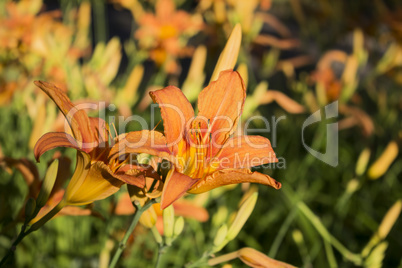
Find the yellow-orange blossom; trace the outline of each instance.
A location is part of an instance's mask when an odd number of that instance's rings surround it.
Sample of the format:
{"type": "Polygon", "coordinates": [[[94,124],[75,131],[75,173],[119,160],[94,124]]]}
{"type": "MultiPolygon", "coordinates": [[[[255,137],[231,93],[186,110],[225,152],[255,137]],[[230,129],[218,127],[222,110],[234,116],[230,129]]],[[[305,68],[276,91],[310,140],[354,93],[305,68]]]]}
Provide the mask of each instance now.
{"type": "Polygon", "coordinates": [[[77,109],[71,102],[64,92],[52,84],[40,81],[35,81],[35,84],[43,90],[55,103],[66,118],[71,128],[72,136],[65,132],[53,132],[47,133],[40,138],[36,144],[34,150],[35,158],[39,161],[40,156],[47,151],[59,147],[69,147],[77,150],[77,162],[75,171],[69,183],[61,203],[60,207],[67,205],[85,205],[97,200],[103,199],[117,192],[123,184],[127,183],[140,187],[144,187],[145,183],[145,176],[160,178],[150,166],[142,165],[141,167],[132,164],[127,161],[109,157],[114,145],[119,149],[119,139],[115,138],[109,144],[109,128],[107,124],[103,119],[88,117],[86,113],[82,110],[77,109]]]}

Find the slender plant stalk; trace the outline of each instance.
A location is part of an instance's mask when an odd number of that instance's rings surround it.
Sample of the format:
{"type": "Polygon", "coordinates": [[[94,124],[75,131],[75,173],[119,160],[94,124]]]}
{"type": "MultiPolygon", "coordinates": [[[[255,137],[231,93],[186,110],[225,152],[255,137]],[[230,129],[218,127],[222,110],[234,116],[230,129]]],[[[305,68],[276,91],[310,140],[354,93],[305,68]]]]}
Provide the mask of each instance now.
{"type": "Polygon", "coordinates": [[[0,262],[0,267],[3,267],[7,261],[9,257],[13,255],[15,251],[18,244],[29,234],[35,231],[45,224],[48,221],[56,215],[65,205],[64,203],[60,202],[59,204],[52,209],[49,213],[44,216],[38,221],[31,226],[30,228],[26,222],[21,228],[21,230],[17,238],[13,243],[9,250],[8,250],[6,254],[0,262]]]}
{"type": "Polygon", "coordinates": [[[144,212],[153,205],[156,201],[157,200],[153,199],[148,202],[147,202],[142,208],[140,204],[134,202],[133,204],[136,209],[131,223],[119,245],[115,253],[109,266],[109,268],[114,268],[116,265],[118,261],[126,246],[126,244],[129,238],[137,224],[143,212],[144,212]]]}
{"type": "Polygon", "coordinates": [[[160,244],[159,248],[156,262],[155,267],[158,268],[160,266],[162,257],[166,251],[167,246],[165,245],[160,244]]]}
{"type": "Polygon", "coordinates": [[[236,251],[237,252],[233,252],[213,258],[208,261],[208,265],[211,266],[212,266],[225,262],[238,258],[238,252],[236,251]]]}
{"type": "Polygon", "coordinates": [[[204,253],[197,261],[190,263],[185,266],[187,268],[193,268],[202,266],[206,266],[208,263],[208,258],[211,254],[211,252],[204,252],[204,253]]]}
{"type": "Polygon", "coordinates": [[[271,258],[275,258],[276,255],[283,239],[291,224],[297,215],[297,211],[296,209],[292,209],[292,210],[288,215],[283,224],[282,224],[280,229],[276,236],[268,254],[271,258]]]}
{"type": "Polygon", "coordinates": [[[24,224],[21,229],[21,231],[18,236],[17,238],[12,245],[3,258],[0,263],[0,267],[4,267],[3,266],[7,261],[10,256],[15,252],[16,248],[16,247],[22,240],[26,235],[25,230],[27,226],[24,224]]]}
{"type": "Polygon", "coordinates": [[[303,202],[299,202],[298,205],[299,210],[305,215],[320,234],[322,238],[335,247],[342,255],[344,257],[357,265],[361,265],[362,261],[362,259],[361,255],[351,252],[334,237],[330,234],[324,226],[319,219],[303,202]]]}

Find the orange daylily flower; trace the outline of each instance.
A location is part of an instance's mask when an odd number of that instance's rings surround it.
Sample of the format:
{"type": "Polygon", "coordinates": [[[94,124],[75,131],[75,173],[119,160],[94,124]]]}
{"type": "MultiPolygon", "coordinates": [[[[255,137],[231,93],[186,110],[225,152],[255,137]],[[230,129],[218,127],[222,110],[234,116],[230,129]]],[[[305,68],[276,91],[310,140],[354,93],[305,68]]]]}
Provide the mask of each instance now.
{"type": "Polygon", "coordinates": [[[144,172],[148,173],[152,173],[151,168],[143,165],[140,167],[119,159],[110,159],[109,154],[113,145],[119,142],[119,138],[114,138],[109,144],[109,128],[107,123],[101,118],[91,118],[82,110],[78,110],[71,102],[64,92],[50,83],[39,81],[34,83],[39,87],[54,101],[69,123],[73,136],[64,132],[53,132],[43,135],[36,144],[34,150],[35,157],[38,162],[42,153],[57,147],[69,147],[77,150],[77,162],[75,171],[69,183],[62,201],[66,205],[85,205],[97,200],[103,199],[117,192],[123,184],[128,183],[142,188],[145,184],[145,179],[144,172]]]}
{"type": "MultiPolygon", "coordinates": [[[[146,152],[169,160],[175,166],[169,172],[166,179],[161,200],[161,208],[164,209],[187,192],[196,194],[205,192],[221,186],[246,182],[258,183],[271,186],[279,190],[282,185],[267,175],[251,171],[250,167],[278,161],[268,139],[260,136],[240,136],[230,137],[234,131],[243,109],[246,93],[243,81],[238,72],[228,70],[220,73],[218,80],[213,82],[200,93],[198,100],[198,116],[195,118],[193,108],[180,89],[171,86],[149,93],[154,101],[159,104],[164,124],[164,136],[158,132],[152,132],[152,141],[142,142],[142,149],[147,148],[146,152]]],[[[145,138],[138,133],[128,133],[125,137],[126,143],[136,143],[145,138]]],[[[124,153],[137,153],[139,148],[131,148],[127,146],[124,153]]]]}

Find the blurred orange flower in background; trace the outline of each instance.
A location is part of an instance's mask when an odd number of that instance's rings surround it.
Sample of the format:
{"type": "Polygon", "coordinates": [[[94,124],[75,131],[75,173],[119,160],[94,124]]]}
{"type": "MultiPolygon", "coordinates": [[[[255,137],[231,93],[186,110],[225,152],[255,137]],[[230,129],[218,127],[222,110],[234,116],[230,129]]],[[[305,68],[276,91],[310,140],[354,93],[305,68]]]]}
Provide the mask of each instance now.
{"type": "Polygon", "coordinates": [[[77,63],[80,58],[87,55],[90,51],[89,40],[86,36],[89,24],[89,18],[83,23],[83,17],[90,12],[90,5],[87,3],[81,5],[76,25],[66,25],[61,21],[62,13],[60,10],[40,12],[44,7],[41,0],[25,1],[16,2],[6,1],[5,5],[5,12],[0,15],[0,57],[0,105],[6,104],[13,96],[16,88],[29,88],[32,81],[32,77],[43,77],[47,80],[58,84],[65,88],[66,81],[68,76],[68,68],[77,63]]]}
{"type": "Polygon", "coordinates": [[[176,9],[174,1],[170,0],[157,0],[155,7],[155,14],[151,13],[145,13],[137,20],[140,27],[136,32],[135,36],[138,40],[141,48],[149,50],[151,58],[160,66],[165,65],[165,70],[170,73],[175,73],[179,71],[176,61],[178,57],[191,56],[193,49],[187,46],[187,42],[190,37],[198,33],[203,27],[202,17],[198,14],[192,15],[184,11],[176,9]]]}

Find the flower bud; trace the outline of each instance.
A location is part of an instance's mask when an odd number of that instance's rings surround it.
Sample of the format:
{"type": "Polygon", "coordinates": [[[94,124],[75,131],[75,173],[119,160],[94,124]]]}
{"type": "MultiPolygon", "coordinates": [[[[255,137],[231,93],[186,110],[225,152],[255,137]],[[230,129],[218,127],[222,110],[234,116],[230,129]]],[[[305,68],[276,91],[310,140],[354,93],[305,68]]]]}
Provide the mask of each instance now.
{"type": "Polygon", "coordinates": [[[153,226],[151,229],[151,231],[154,236],[155,240],[158,244],[162,244],[163,240],[162,242],[162,238],[157,228],[155,227],[157,226],[153,226]]]}
{"type": "Polygon", "coordinates": [[[388,211],[380,224],[377,232],[375,233],[366,246],[362,251],[362,256],[365,257],[369,254],[373,247],[377,245],[381,240],[385,239],[388,234],[395,223],[397,219],[398,219],[402,209],[402,200],[398,200],[388,211]]]}
{"type": "Polygon", "coordinates": [[[369,159],[370,159],[370,155],[371,153],[369,148],[365,148],[361,153],[358,158],[355,171],[357,176],[361,176],[366,170],[369,159]]]}
{"type": "Polygon", "coordinates": [[[36,200],[36,206],[37,210],[38,210],[44,206],[49,198],[51,192],[55,183],[57,176],[59,162],[56,158],[49,167],[47,171],[41,187],[40,191],[36,200]]]}
{"type": "Polygon", "coordinates": [[[380,177],[385,174],[389,167],[396,158],[398,155],[398,151],[399,151],[397,143],[395,141],[391,141],[387,146],[384,151],[374,164],[369,168],[368,172],[368,176],[372,179],[376,179],[380,177]]]}
{"type": "Polygon", "coordinates": [[[175,223],[174,216],[174,209],[172,205],[169,206],[163,210],[163,217],[164,235],[166,240],[166,244],[169,245],[171,245],[172,240],[174,232],[174,221],[175,223]]]}
{"type": "Polygon", "coordinates": [[[247,198],[242,205],[239,210],[235,218],[228,231],[227,238],[228,241],[233,240],[238,234],[247,220],[251,214],[255,206],[258,196],[258,192],[255,192],[247,198]]]}
{"type": "Polygon", "coordinates": [[[346,192],[349,194],[353,194],[360,186],[360,182],[356,179],[353,179],[349,181],[346,187],[346,192]]]}
{"type": "Polygon", "coordinates": [[[383,261],[385,254],[385,252],[388,247],[388,243],[384,241],[383,242],[377,245],[370,254],[365,260],[364,263],[364,267],[382,267],[383,265],[383,261]]]}
{"type": "Polygon", "coordinates": [[[212,74],[210,82],[217,80],[220,72],[229,69],[233,69],[237,61],[238,55],[240,50],[242,35],[241,27],[240,24],[236,24],[219,58],[214,70],[213,74],[212,74]]]}
{"type": "Polygon", "coordinates": [[[142,225],[148,228],[153,228],[151,227],[155,226],[157,218],[156,212],[153,206],[150,207],[150,208],[143,212],[142,216],[141,214],[140,222],[142,225]]]}
{"type": "Polygon", "coordinates": [[[227,244],[228,240],[226,240],[228,229],[227,225],[225,224],[219,228],[217,232],[213,243],[213,247],[212,251],[215,253],[219,251],[227,244]]]}
{"type": "Polygon", "coordinates": [[[175,222],[174,226],[174,230],[173,234],[174,238],[178,237],[182,232],[184,228],[184,219],[183,217],[179,217],[175,222]]]}
{"type": "Polygon", "coordinates": [[[248,73],[247,64],[245,63],[241,63],[237,68],[237,70],[242,78],[244,82],[245,87],[247,88],[248,82],[248,73]]]}
{"type": "Polygon", "coordinates": [[[378,230],[378,234],[381,239],[385,239],[388,234],[398,218],[401,212],[402,208],[402,200],[398,200],[388,211],[384,217],[380,225],[378,230]]]}
{"type": "Polygon", "coordinates": [[[223,206],[220,206],[217,211],[218,212],[214,213],[212,220],[212,226],[217,227],[222,225],[227,220],[228,216],[228,211],[227,207],[223,206]]]}
{"type": "Polygon", "coordinates": [[[26,223],[30,221],[35,215],[34,214],[36,207],[36,203],[35,199],[31,197],[31,198],[28,199],[26,204],[25,207],[25,221],[26,223]]]}
{"type": "Polygon", "coordinates": [[[287,268],[293,268],[295,267],[291,265],[283,262],[278,261],[274,259],[270,258],[264,254],[252,248],[243,248],[238,251],[238,253],[240,260],[246,264],[251,267],[265,267],[280,268],[278,267],[287,268]]]}
{"type": "Polygon", "coordinates": [[[189,101],[192,102],[197,99],[199,94],[202,89],[205,79],[205,75],[204,70],[207,54],[207,50],[205,46],[200,46],[195,49],[188,74],[186,79],[183,84],[182,89],[183,92],[189,101]]]}
{"type": "Polygon", "coordinates": [[[297,245],[302,245],[304,240],[303,235],[300,230],[297,229],[292,232],[292,235],[294,241],[295,241],[297,245]]]}

